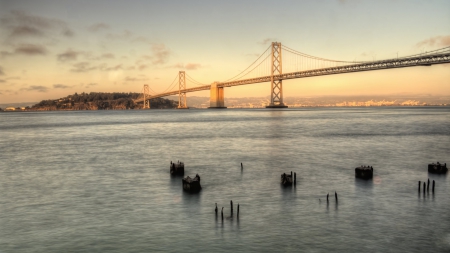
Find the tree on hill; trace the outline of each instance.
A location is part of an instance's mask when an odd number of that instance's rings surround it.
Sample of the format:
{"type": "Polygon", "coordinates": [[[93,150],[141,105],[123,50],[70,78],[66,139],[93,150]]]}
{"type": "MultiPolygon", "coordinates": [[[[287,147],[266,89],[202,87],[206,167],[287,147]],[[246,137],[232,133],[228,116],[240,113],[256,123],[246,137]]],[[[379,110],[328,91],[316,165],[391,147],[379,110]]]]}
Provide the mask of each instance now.
{"type": "MultiPolygon", "coordinates": [[[[75,93],[66,97],[61,98],[57,100],[43,100],[37,104],[32,106],[30,110],[100,110],[123,109],[138,109],[142,108],[142,104],[137,104],[133,101],[138,98],[142,94],[138,93],[106,93],[98,92],[84,93],[81,94],[75,93]]],[[[157,98],[150,101],[151,108],[158,108],[165,109],[176,108],[177,104],[175,101],[161,98],[157,98]]]]}

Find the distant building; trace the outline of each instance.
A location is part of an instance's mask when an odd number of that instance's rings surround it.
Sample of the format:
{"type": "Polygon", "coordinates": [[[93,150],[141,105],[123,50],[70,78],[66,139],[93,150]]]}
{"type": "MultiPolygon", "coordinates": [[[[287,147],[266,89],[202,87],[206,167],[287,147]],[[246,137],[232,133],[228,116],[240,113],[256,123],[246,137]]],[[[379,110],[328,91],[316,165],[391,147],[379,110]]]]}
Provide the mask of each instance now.
{"type": "Polygon", "coordinates": [[[7,107],[6,106],[5,111],[14,111],[17,109],[13,107],[7,107]]]}

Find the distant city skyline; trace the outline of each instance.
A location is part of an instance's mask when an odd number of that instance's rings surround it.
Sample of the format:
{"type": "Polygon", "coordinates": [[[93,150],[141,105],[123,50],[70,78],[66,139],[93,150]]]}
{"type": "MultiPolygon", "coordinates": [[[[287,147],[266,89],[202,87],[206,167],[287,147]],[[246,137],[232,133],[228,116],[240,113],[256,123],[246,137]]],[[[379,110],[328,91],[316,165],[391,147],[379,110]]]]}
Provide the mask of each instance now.
{"type": "MultiPolygon", "coordinates": [[[[0,104],[60,98],[75,92],[140,92],[144,83],[148,84],[156,92],[162,92],[171,84],[179,70],[183,70],[198,81],[209,84],[215,81],[223,81],[239,73],[249,65],[274,41],[278,41],[292,48],[311,55],[338,60],[359,61],[378,60],[404,56],[450,46],[450,1],[403,0],[393,1],[344,0],[322,1],[208,1],[204,0],[182,1],[132,1],[106,0],[91,2],[79,1],[33,0],[15,1],[0,1],[0,104]]],[[[329,95],[387,95],[395,93],[423,93],[435,95],[450,95],[450,63],[428,67],[417,67],[346,74],[283,81],[284,97],[324,96],[329,95]]],[[[261,97],[270,95],[270,83],[265,83],[225,88],[225,97],[261,97]]],[[[208,91],[187,94],[190,96],[210,96],[208,91]]]]}

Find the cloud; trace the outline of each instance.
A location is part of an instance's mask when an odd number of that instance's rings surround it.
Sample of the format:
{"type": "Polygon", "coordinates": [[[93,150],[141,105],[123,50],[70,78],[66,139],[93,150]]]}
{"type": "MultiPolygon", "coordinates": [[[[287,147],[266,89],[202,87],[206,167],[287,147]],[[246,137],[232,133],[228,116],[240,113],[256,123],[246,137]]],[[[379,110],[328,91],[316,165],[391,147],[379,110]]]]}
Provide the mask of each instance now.
{"type": "Polygon", "coordinates": [[[99,58],[100,59],[114,59],[115,57],[115,55],[111,53],[104,53],[106,54],[102,54],[99,58]]]}
{"type": "Polygon", "coordinates": [[[111,67],[104,68],[101,70],[112,71],[122,70],[123,68],[122,64],[118,64],[118,65],[111,67]]]}
{"type": "Polygon", "coordinates": [[[148,66],[145,64],[141,64],[136,68],[141,71],[147,68],[148,66]]]}
{"type": "Polygon", "coordinates": [[[27,44],[22,44],[15,48],[14,52],[15,54],[34,55],[46,55],[47,53],[47,51],[45,47],[39,45],[27,44]]]}
{"type": "Polygon", "coordinates": [[[149,39],[145,37],[141,36],[138,37],[132,40],[132,42],[139,42],[147,44],[150,44],[151,43],[149,39]]]}
{"type": "Polygon", "coordinates": [[[184,69],[184,64],[182,63],[177,63],[177,64],[170,66],[170,68],[183,69],[184,69]]]}
{"type": "Polygon", "coordinates": [[[20,90],[30,91],[45,92],[46,92],[50,89],[48,87],[36,85],[33,85],[27,88],[23,88],[20,90]]]}
{"type": "Polygon", "coordinates": [[[73,72],[86,72],[91,71],[97,69],[97,67],[93,66],[91,66],[89,62],[80,62],[78,63],[77,63],[72,66],[73,68],[70,70],[73,72]]]}
{"type": "Polygon", "coordinates": [[[200,65],[202,64],[196,63],[189,63],[185,64],[181,63],[177,63],[177,64],[170,66],[170,68],[183,69],[190,70],[194,70],[204,67],[204,66],[200,65]]]}
{"type": "Polygon", "coordinates": [[[202,67],[202,65],[197,63],[187,63],[185,66],[186,69],[189,70],[195,70],[202,67]]]}
{"type": "Polygon", "coordinates": [[[71,29],[67,28],[61,33],[65,36],[68,37],[73,37],[74,35],[74,33],[71,29]]]}
{"type": "Polygon", "coordinates": [[[90,84],[86,84],[85,87],[86,88],[90,88],[94,86],[97,86],[99,84],[95,83],[88,83],[90,84]]]}
{"type": "Polygon", "coordinates": [[[110,33],[105,36],[110,40],[124,40],[131,39],[133,35],[133,33],[128,30],[124,30],[121,34],[114,34],[110,33]]]}
{"type": "Polygon", "coordinates": [[[28,13],[23,11],[14,10],[0,19],[0,25],[9,32],[7,39],[16,39],[24,37],[33,37],[37,38],[49,36],[53,32],[59,33],[67,37],[72,37],[75,33],[68,27],[67,23],[61,20],[43,17],[32,15],[28,13]]]}
{"type": "Polygon", "coordinates": [[[1,51],[0,54],[0,58],[2,58],[12,55],[13,53],[5,51],[1,51]]]}
{"type": "Polygon", "coordinates": [[[260,42],[258,42],[258,44],[267,45],[272,42],[276,41],[276,39],[272,38],[267,38],[265,39],[260,42]]]}
{"type": "Polygon", "coordinates": [[[446,35],[448,36],[438,36],[432,37],[428,39],[422,41],[418,43],[417,42],[417,47],[422,47],[426,46],[433,47],[437,46],[438,47],[445,47],[450,46],[450,35],[446,35]]]}
{"type": "Polygon", "coordinates": [[[145,81],[149,79],[145,77],[139,77],[141,78],[137,77],[137,78],[127,76],[124,80],[126,82],[132,82],[141,81],[145,81]]]}
{"type": "Polygon", "coordinates": [[[92,32],[98,32],[100,31],[109,29],[111,27],[107,24],[103,23],[97,23],[95,24],[94,24],[88,27],[88,30],[92,32]]]}
{"type": "Polygon", "coordinates": [[[42,37],[44,34],[44,32],[39,29],[35,28],[37,27],[33,27],[26,25],[22,25],[24,26],[17,26],[12,28],[11,35],[9,36],[16,37],[27,36],[31,36],[42,37]]]}
{"type": "Polygon", "coordinates": [[[0,76],[6,75],[5,74],[3,68],[0,66],[0,76]]]}
{"type": "Polygon", "coordinates": [[[169,49],[168,50],[164,44],[155,44],[153,45],[152,46],[152,53],[153,51],[152,63],[157,65],[166,63],[171,53],[169,49]]]}
{"type": "Polygon", "coordinates": [[[78,60],[79,56],[83,56],[85,60],[90,60],[88,61],[96,60],[115,59],[115,55],[111,53],[105,53],[100,56],[96,57],[91,54],[90,52],[73,50],[74,49],[67,49],[66,51],[57,55],[57,59],[62,62],[78,60]]]}
{"type": "Polygon", "coordinates": [[[12,95],[15,93],[11,90],[0,90],[0,94],[5,94],[12,95]]]}
{"type": "Polygon", "coordinates": [[[57,55],[57,59],[62,62],[69,61],[77,60],[77,57],[84,52],[79,51],[76,51],[71,49],[67,49],[66,51],[62,53],[57,55]]]}
{"type": "Polygon", "coordinates": [[[149,55],[144,55],[140,57],[142,58],[140,59],[145,60],[151,60],[153,57],[149,55]]]}
{"type": "Polygon", "coordinates": [[[55,84],[54,83],[53,88],[58,89],[65,89],[74,87],[75,86],[70,86],[62,84],[55,84]]]}

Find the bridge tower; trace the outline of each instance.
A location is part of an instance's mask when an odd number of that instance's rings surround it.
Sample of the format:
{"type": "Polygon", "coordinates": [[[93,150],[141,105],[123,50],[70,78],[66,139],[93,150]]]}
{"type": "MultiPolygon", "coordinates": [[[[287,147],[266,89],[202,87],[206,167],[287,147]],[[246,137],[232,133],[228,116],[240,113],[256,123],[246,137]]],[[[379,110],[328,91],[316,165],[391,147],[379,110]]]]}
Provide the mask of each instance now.
{"type": "Polygon", "coordinates": [[[288,108],[283,102],[282,80],[275,76],[282,74],[282,51],[280,42],[272,42],[271,61],[271,103],[265,108],[288,108]]]}
{"type": "Polygon", "coordinates": [[[186,92],[183,92],[181,91],[186,89],[186,82],[185,75],[185,71],[179,71],[179,102],[178,109],[188,109],[186,101],[186,92]]]}
{"type": "Polygon", "coordinates": [[[143,104],[143,109],[150,109],[150,98],[149,85],[145,84],[143,88],[143,99],[144,97],[143,104]]]}

